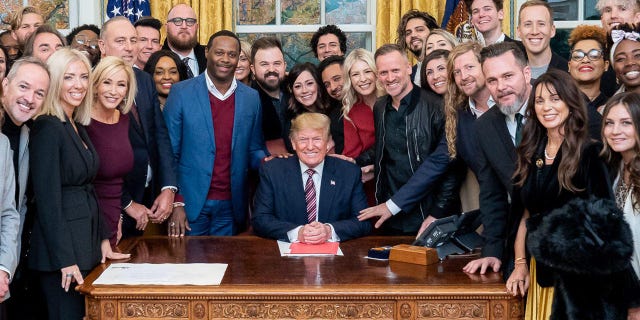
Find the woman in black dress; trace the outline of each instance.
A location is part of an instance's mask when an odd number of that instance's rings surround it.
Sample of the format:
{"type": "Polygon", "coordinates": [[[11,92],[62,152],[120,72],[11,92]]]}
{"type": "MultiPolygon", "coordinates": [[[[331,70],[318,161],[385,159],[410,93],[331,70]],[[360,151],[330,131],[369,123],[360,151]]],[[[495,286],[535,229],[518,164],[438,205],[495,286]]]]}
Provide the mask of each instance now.
{"type": "MultiPolygon", "coordinates": [[[[571,199],[595,197],[613,200],[613,196],[605,163],[599,156],[602,145],[588,138],[587,110],[579,90],[568,73],[556,70],[552,70],[539,77],[532,90],[532,94],[528,102],[522,143],[517,148],[518,158],[514,175],[515,189],[513,202],[521,201],[524,212],[521,218],[516,217],[513,221],[519,221],[514,246],[515,269],[507,281],[506,285],[509,292],[515,295],[519,293],[523,296],[528,288],[527,307],[524,319],[548,319],[551,315],[551,307],[554,296],[553,288],[556,275],[551,268],[536,261],[537,257],[532,257],[529,265],[525,246],[527,235],[538,228],[544,216],[568,203],[571,199]]],[[[598,295],[603,293],[588,289],[584,295],[598,295]]],[[[562,315],[553,314],[561,319],[566,318],[562,315]]],[[[621,284],[620,292],[625,292],[622,287],[627,284],[621,284]]],[[[585,276],[585,282],[591,280],[585,276]]],[[[520,207],[517,203],[512,207],[520,207]]]]}

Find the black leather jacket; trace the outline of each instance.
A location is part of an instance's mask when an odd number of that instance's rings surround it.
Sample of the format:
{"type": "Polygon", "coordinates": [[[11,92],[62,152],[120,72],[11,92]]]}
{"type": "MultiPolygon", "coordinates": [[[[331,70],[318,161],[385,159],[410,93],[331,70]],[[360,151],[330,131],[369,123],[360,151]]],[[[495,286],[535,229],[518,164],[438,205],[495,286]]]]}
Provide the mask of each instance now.
{"type": "MultiPolygon", "coordinates": [[[[415,85],[411,92],[406,118],[406,131],[408,155],[412,173],[414,173],[436,148],[444,135],[444,118],[442,98],[415,85]]],[[[439,185],[429,194],[425,194],[421,201],[409,212],[402,212],[392,217],[389,221],[394,229],[399,229],[405,232],[414,232],[418,230],[423,220],[429,215],[439,218],[456,213],[460,208],[458,190],[463,177],[455,165],[441,170],[448,170],[441,179],[439,185]]],[[[375,159],[376,189],[376,199],[379,204],[389,199],[381,199],[382,195],[387,194],[386,185],[380,179],[381,169],[384,159],[385,128],[384,119],[387,105],[390,103],[391,97],[387,95],[379,99],[374,106],[374,117],[376,132],[375,159]]],[[[407,207],[399,204],[403,208],[407,207]]]]}

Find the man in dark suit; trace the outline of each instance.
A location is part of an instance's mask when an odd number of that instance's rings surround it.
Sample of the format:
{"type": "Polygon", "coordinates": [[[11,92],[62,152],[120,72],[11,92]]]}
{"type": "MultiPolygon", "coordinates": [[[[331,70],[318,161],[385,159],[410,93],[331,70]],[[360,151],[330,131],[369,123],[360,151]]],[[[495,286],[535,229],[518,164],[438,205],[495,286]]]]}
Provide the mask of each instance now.
{"type": "Polygon", "coordinates": [[[504,258],[513,256],[505,251],[505,242],[509,225],[508,217],[510,210],[520,210],[512,207],[509,200],[512,196],[512,178],[517,157],[515,147],[521,138],[520,131],[522,126],[528,98],[531,91],[531,72],[524,55],[513,42],[504,42],[485,47],[481,52],[481,61],[487,87],[496,101],[496,107],[491,108],[475,121],[476,138],[481,150],[478,159],[478,179],[480,190],[479,200],[481,213],[481,219],[484,226],[483,236],[485,241],[481,258],[470,262],[463,270],[472,273],[479,270],[483,275],[489,267],[496,273],[503,264],[513,265],[513,261],[508,261],[504,258]]]}
{"type": "Polygon", "coordinates": [[[171,9],[168,14],[166,27],[167,31],[167,37],[162,49],[174,51],[186,65],[191,78],[203,73],[207,66],[205,47],[199,44],[197,38],[198,22],[194,10],[189,6],[185,4],[178,4],[171,9]]]}
{"type": "Polygon", "coordinates": [[[369,233],[371,229],[369,222],[359,222],[357,218],[358,212],[366,207],[367,203],[362,184],[360,168],[356,165],[334,157],[326,157],[330,136],[329,129],[330,121],[327,116],[319,113],[303,113],[293,120],[290,137],[297,156],[283,159],[277,158],[264,163],[260,173],[260,181],[255,198],[255,208],[252,219],[254,231],[261,236],[276,239],[315,244],[330,241],[343,241],[363,236],[369,233]]]}
{"type": "MultiPolygon", "coordinates": [[[[134,154],[134,168],[126,177],[123,189],[122,204],[125,213],[122,227],[123,237],[141,235],[148,220],[158,223],[164,221],[171,213],[175,193],[177,184],[169,137],[166,125],[161,113],[154,83],[149,74],[134,67],[137,85],[137,91],[134,104],[131,112],[133,116],[130,122],[129,136],[134,154]]],[[[121,58],[132,66],[139,50],[136,44],[138,37],[134,27],[126,17],[117,16],[104,23],[98,43],[103,56],[116,56],[121,58]]]]}
{"type": "Polygon", "coordinates": [[[536,79],[550,68],[556,68],[568,72],[568,61],[551,50],[550,41],[555,35],[555,28],[553,20],[552,11],[549,5],[546,1],[538,0],[531,0],[526,2],[520,7],[519,14],[519,23],[517,27],[517,32],[525,48],[528,61],[531,71],[531,78],[536,79]]]}

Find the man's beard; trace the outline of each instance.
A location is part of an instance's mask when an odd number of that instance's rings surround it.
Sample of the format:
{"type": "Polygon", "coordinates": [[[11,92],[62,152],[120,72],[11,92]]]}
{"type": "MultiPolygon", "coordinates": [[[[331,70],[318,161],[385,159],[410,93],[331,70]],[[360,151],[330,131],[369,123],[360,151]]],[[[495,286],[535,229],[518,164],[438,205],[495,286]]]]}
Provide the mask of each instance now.
{"type": "Polygon", "coordinates": [[[512,105],[504,105],[497,103],[497,105],[502,113],[506,115],[515,115],[520,109],[523,103],[522,99],[518,98],[516,98],[516,99],[512,105]]]}
{"type": "Polygon", "coordinates": [[[193,49],[198,43],[195,35],[192,37],[186,40],[181,40],[177,38],[169,37],[167,39],[169,43],[174,49],[182,51],[187,51],[193,49]]]}
{"type": "Polygon", "coordinates": [[[412,46],[409,46],[409,50],[413,53],[415,57],[419,58],[420,57],[422,52],[422,48],[420,49],[415,50],[410,47],[412,46]]]}
{"type": "Polygon", "coordinates": [[[278,90],[279,90],[283,79],[280,78],[278,74],[272,73],[268,73],[264,75],[265,80],[268,76],[272,75],[276,75],[278,77],[278,81],[274,84],[268,83],[263,79],[255,78],[256,82],[265,90],[271,92],[278,90]]]}

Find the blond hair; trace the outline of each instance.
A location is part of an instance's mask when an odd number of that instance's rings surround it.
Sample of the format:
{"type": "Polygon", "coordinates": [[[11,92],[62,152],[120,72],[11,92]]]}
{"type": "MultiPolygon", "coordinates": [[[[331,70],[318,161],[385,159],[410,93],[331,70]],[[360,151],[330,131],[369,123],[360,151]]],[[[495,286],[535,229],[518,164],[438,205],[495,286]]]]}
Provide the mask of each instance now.
{"type": "Polygon", "coordinates": [[[317,130],[321,129],[325,131],[327,139],[330,135],[330,121],[329,117],[324,114],[315,112],[307,112],[299,115],[291,120],[291,127],[290,131],[289,138],[293,140],[297,133],[302,130],[308,129],[317,130]]]}
{"type": "MultiPolygon", "coordinates": [[[[102,58],[92,73],[92,83],[91,85],[97,94],[97,87],[107,78],[112,76],[119,71],[124,71],[127,75],[127,92],[123,100],[124,104],[121,104],[119,109],[124,115],[130,111],[134,101],[137,90],[137,84],[134,72],[131,66],[122,59],[114,56],[107,56],[102,58]]],[[[94,104],[97,99],[98,98],[94,97],[94,104]]]]}
{"type": "MultiPolygon", "coordinates": [[[[85,67],[90,76],[87,84],[91,83],[91,65],[86,56],[78,50],[69,48],[62,48],[51,55],[47,62],[48,69],[50,74],[50,83],[48,93],[41,111],[36,117],[42,115],[51,115],[57,117],[60,121],[65,122],[66,116],[60,100],[61,89],[64,81],[64,76],[67,69],[71,64],[80,61],[85,67]]],[[[73,114],[73,120],[82,125],[88,125],[91,119],[91,109],[92,99],[87,97],[93,97],[93,91],[91,86],[87,85],[86,95],[80,105],[75,108],[73,114]]]]}
{"type": "Polygon", "coordinates": [[[467,52],[472,51],[475,57],[480,61],[480,54],[482,47],[478,42],[467,42],[454,47],[450,53],[447,62],[447,70],[448,76],[447,91],[444,96],[445,126],[445,133],[448,151],[451,159],[454,159],[457,154],[456,145],[457,135],[458,113],[465,100],[469,97],[455,84],[454,65],[456,59],[467,52]]]}
{"type": "MultiPolygon", "coordinates": [[[[348,114],[355,103],[361,98],[354,88],[350,78],[350,73],[351,69],[356,62],[361,61],[367,64],[376,76],[377,74],[377,70],[373,54],[365,49],[359,48],[352,51],[345,59],[343,66],[343,77],[344,81],[343,86],[342,115],[346,120],[351,121],[348,114]]],[[[378,97],[384,94],[384,92],[377,81],[373,81],[376,88],[376,96],[378,97]]]]}

